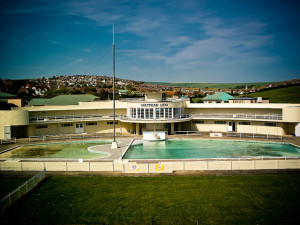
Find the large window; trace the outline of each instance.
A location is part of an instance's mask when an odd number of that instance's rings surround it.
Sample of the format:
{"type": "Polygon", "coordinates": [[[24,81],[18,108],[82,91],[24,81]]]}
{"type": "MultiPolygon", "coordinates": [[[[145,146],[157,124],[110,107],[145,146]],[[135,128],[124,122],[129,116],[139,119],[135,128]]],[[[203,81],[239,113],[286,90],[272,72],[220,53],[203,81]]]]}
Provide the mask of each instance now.
{"type": "Polygon", "coordinates": [[[215,124],[226,124],[226,121],[215,121],[215,124]]]}
{"type": "Polygon", "coordinates": [[[179,108],[174,108],[173,113],[173,118],[179,118],[179,113],[180,115],[179,111],[180,112],[179,108]]]}
{"type": "Polygon", "coordinates": [[[89,126],[96,126],[97,124],[97,122],[87,122],[86,125],[89,126]]]}
{"type": "Polygon", "coordinates": [[[149,113],[150,119],[153,119],[153,108],[150,108],[150,112],[149,113]]]}
{"type": "Polygon", "coordinates": [[[239,122],[239,125],[251,125],[250,122],[239,122]]]}
{"type": "Polygon", "coordinates": [[[180,118],[181,112],[183,112],[183,108],[130,108],[130,118],[147,119],[151,119],[156,118],[157,120],[161,119],[176,118],[180,118]]]}
{"type": "Polygon", "coordinates": [[[130,111],[130,117],[132,118],[136,118],[136,108],[131,108],[130,111]]]}
{"type": "Polygon", "coordinates": [[[194,120],[193,123],[196,124],[204,124],[204,121],[202,121],[194,120]]]}
{"type": "Polygon", "coordinates": [[[159,119],[160,117],[160,108],[156,108],[155,110],[156,114],[156,119],[159,119]]]}
{"type": "Polygon", "coordinates": [[[143,107],[141,110],[141,119],[144,119],[145,118],[144,114],[145,116],[144,109],[143,107]]]}
{"type": "Polygon", "coordinates": [[[164,117],[164,113],[165,109],[163,108],[161,108],[160,111],[160,118],[163,119],[164,117]]]}
{"type": "Polygon", "coordinates": [[[65,124],[61,124],[61,127],[72,127],[74,125],[71,123],[67,123],[65,124]]]}
{"type": "MultiPolygon", "coordinates": [[[[113,125],[113,121],[109,122],[107,122],[107,125],[113,125]]],[[[115,123],[116,124],[118,124],[117,120],[115,123]]]]}
{"type": "Polygon", "coordinates": [[[37,128],[35,129],[43,129],[49,127],[46,125],[39,125],[35,127],[37,128]]]}
{"type": "Polygon", "coordinates": [[[276,123],[265,123],[265,126],[272,126],[276,127],[276,123]]]}

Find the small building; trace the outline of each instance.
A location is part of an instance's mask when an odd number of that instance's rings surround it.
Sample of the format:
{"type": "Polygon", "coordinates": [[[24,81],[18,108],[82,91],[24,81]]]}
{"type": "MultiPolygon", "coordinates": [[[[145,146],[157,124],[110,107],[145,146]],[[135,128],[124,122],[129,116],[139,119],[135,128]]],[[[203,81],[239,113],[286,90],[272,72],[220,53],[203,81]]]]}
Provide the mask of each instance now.
{"type": "Polygon", "coordinates": [[[3,92],[0,92],[0,102],[3,104],[13,104],[19,107],[22,107],[22,103],[23,103],[21,98],[20,98],[15,95],[3,92]]]}
{"type": "Polygon", "coordinates": [[[229,99],[229,103],[269,103],[269,99],[268,98],[264,98],[260,97],[252,98],[248,97],[250,98],[237,98],[229,99]]]}
{"type": "Polygon", "coordinates": [[[120,96],[128,94],[129,90],[119,90],[119,95],[122,95],[120,96]]]}
{"type": "Polygon", "coordinates": [[[211,95],[207,95],[207,96],[203,98],[203,102],[206,103],[228,103],[229,101],[229,99],[233,99],[235,98],[227,93],[223,92],[217,92],[211,95]]]}

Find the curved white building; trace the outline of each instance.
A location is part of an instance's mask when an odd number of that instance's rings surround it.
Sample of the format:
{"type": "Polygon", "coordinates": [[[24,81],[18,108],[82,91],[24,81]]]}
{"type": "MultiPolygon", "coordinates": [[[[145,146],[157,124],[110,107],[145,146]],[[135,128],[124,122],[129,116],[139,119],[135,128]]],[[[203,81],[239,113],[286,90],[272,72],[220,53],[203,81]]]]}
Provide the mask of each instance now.
{"type": "MultiPolygon", "coordinates": [[[[144,99],[127,99],[116,101],[116,132],[124,134],[133,133],[141,134],[144,131],[165,131],[171,135],[178,131],[224,132],[230,132],[281,135],[293,135],[300,136],[300,104],[249,103],[190,103],[190,101],[185,99],[165,99],[161,93],[147,93],[144,99]]],[[[8,139],[12,137],[20,138],[34,136],[66,134],[87,133],[113,133],[113,101],[94,101],[92,102],[81,102],[77,105],[66,105],[34,106],[15,108],[11,110],[0,111],[0,139],[8,139]]]]}

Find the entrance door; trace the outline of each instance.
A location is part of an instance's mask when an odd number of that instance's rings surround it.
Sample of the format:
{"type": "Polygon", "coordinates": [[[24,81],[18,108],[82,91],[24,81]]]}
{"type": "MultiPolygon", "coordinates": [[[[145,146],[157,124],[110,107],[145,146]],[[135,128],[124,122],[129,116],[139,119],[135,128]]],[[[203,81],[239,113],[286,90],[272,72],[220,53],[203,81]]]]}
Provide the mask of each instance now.
{"type": "Polygon", "coordinates": [[[76,133],[83,133],[83,124],[81,123],[77,123],[76,126],[76,133]]]}
{"type": "Polygon", "coordinates": [[[11,127],[9,126],[4,126],[5,139],[10,140],[11,138],[11,127]]]}
{"type": "Polygon", "coordinates": [[[235,122],[229,122],[228,128],[228,132],[235,132],[236,131],[235,126],[235,122]]]}

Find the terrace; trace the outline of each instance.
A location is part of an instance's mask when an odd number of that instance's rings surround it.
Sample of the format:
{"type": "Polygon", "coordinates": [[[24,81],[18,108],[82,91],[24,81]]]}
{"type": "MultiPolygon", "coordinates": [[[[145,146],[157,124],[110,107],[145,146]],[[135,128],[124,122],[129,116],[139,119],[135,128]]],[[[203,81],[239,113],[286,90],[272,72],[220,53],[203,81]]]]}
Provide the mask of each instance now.
{"type": "MultiPolygon", "coordinates": [[[[161,118],[157,119],[149,118],[144,119],[132,118],[125,115],[116,115],[116,119],[126,122],[131,121],[151,121],[155,122],[156,121],[160,122],[177,121],[188,121],[192,119],[220,119],[243,120],[261,120],[278,121],[282,120],[282,114],[254,114],[240,113],[234,114],[230,113],[208,114],[201,113],[199,114],[185,114],[171,118],[161,118]]],[[[113,115],[89,114],[82,115],[65,115],[49,116],[45,116],[29,117],[29,124],[44,123],[63,122],[86,121],[112,120],[113,120],[113,115]]]]}

